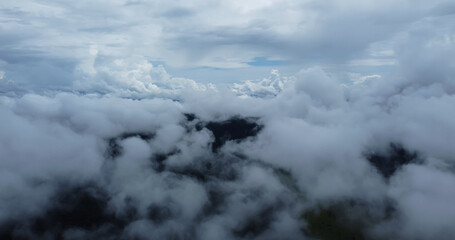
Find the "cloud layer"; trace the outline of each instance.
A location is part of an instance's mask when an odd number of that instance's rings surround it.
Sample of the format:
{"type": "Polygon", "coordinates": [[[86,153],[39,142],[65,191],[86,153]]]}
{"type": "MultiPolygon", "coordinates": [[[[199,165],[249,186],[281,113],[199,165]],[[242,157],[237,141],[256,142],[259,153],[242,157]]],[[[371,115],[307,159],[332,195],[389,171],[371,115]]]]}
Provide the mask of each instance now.
{"type": "Polygon", "coordinates": [[[423,28],[431,35],[453,31],[454,7],[451,1],[367,1],[330,1],[323,3],[316,1],[283,1],[279,0],[261,1],[221,1],[209,3],[197,0],[181,2],[155,1],[79,1],[75,3],[63,3],[59,1],[48,0],[37,3],[22,0],[0,3],[1,32],[0,37],[0,70],[5,72],[8,79],[33,89],[52,88],[70,88],[74,81],[80,82],[85,78],[78,74],[81,69],[93,74],[95,69],[105,64],[109,67],[115,60],[131,62],[133,55],[137,60],[135,64],[152,61],[156,65],[164,64],[183,77],[190,78],[197,75],[199,81],[212,82],[253,79],[259,79],[267,70],[250,64],[258,59],[267,59],[290,74],[297,69],[319,64],[341,75],[351,72],[372,74],[372,69],[381,71],[389,65],[396,63],[395,47],[400,44],[403,37],[423,28]],[[218,69],[226,69],[227,77],[211,74],[195,74],[195,70],[209,73],[218,69]],[[247,77],[238,74],[235,69],[250,73],[247,77]],[[293,66],[278,66],[284,62],[293,66]]]}
{"type": "Polygon", "coordinates": [[[130,62],[112,62],[109,69],[102,67],[94,70],[111,94],[52,93],[45,95],[27,93],[17,96],[1,96],[0,136],[1,191],[0,232],[4,238],[63,239],[113,239],[118,237],[126,239],[291,239],[308,237],[325,238],[326,230],[318,231],[322,217],[330,213],[336,224],[342,224],[343,234],[372,238],[427,239],[455,237],[451,224],[455,219],[453,186],[455,182],[453,151],[455,127],[452,121],[455,101],[453,79],[453,40],[436,37],[412,42],[402,49],[400,64],[389,77],[367,79],[344,86],[318,67],[302,70],[294,76],[285,78],[273,71],[271,79],[234,85],[232,90],[201,85],[189,80],[181,80],[166,76],[164,70],[147,64],[130,66],[128,71],[117,71],[115,67],[130,62]],[[152,73],[161,76],[164,88],[149,78],[152,73]],[[149,91],[160,97],[133,99],[149,91]]]}
{"type": "Polygon", "coordinates": [[[247,1],[227,3],[187,2],[171,3],[131,1],[61,3],[52,1],[37,3],[15,2],[1,4],[0,119],[0,239],[334,239],[454,239],[455,151],[452,146],[455,141],[454,107],[455,103],[455,34],[452,6],[449,2],[412,2],[392,1],[379,4],[332,1],[328,3],[281,1],[247,1]],[[259,59],[271,62],[314,60],[312,65],[292,74],[283,74],[276,70],[261,80],[250,80],[229,85],[172,76],[165,66],[241,67],[259,59]],[[371,74],[365,69],[354,69],[358,65],[374,65],[393,61],[390,71],[371,74]],[[327,69],[327,62],[338,62],[339,74],[327,69]],[[344,73],[351,81],[339,79],[344,73]]]}

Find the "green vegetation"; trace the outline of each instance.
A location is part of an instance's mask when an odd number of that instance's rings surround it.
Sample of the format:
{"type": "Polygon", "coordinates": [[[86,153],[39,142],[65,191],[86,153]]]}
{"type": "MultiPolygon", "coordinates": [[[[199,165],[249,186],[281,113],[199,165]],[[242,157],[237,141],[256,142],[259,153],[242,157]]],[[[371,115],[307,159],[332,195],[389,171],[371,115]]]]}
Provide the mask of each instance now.
{"type": "Polygon", "coordinates": [[[318,208],[304,213],[302,217],[304,218],[307,223],[306,231],[308,235],[312,236],[319,239],[326,240],[367,240],[363,231],[362,232],[363,227],[354,223],[346,217],[346,211],[339,206],[332,206],[328,208],[318,208]]]}

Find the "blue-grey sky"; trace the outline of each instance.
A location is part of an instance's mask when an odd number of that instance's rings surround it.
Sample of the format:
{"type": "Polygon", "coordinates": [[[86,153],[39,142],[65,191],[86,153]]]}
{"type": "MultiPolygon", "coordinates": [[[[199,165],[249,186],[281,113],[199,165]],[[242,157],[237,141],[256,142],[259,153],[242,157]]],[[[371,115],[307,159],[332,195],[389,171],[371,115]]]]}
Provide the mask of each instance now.
{"type": "Polygon", "coordinates": [[[426,1],[395,0],[375,1],[332,0],[328,1],[300,0],[185,1],[101,0],[64,1],[50,0],[36,1],[17,0],[0,2],[0,67],[2,81],[8,81],[10,85],[36,89],[88,89],[105,88],[103,81],[113,72],[133,72],[138,69],[163,67],[160,71],[170,77],[189,79],[202,83],[231,83],[246,80],[259,80],[268,76],[272,69],[278,69],[282,75],[292,75],[304,68],[319,66],[342,81],[387,73],[397,62],[396,50],[414,40],[413,34],[423,32],[427,35],[444,34],[453,38],[455,3],[448,0],[426,1]]]}

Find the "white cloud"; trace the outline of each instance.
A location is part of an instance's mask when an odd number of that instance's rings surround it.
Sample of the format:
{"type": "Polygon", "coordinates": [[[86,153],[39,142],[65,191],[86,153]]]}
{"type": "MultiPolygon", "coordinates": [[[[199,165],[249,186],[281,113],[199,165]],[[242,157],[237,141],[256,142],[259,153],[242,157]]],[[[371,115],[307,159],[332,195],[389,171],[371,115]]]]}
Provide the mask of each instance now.
{"type": "Polygon", "coordinates": [[[232,88],[235,93],[242,95],[260,97],[264,98],[265,97],[275,96],[283,90],[288,81],[289,81],[287,77],[281,78],[278,70],[271,70],[271,76],[263,79],[259,81],[254,81],[248,80],[243,83],[234,83],[232,88]]]}
{"type": "Polygon", "coordinates": [[[362,84],[366,82],[366,81],[375,80],[381,78],[381,75],[376,74],[374,75],[367,75],[365,76],[358,73],[350,73],[349,76],[350,80],[355,84],[362,84]]]}

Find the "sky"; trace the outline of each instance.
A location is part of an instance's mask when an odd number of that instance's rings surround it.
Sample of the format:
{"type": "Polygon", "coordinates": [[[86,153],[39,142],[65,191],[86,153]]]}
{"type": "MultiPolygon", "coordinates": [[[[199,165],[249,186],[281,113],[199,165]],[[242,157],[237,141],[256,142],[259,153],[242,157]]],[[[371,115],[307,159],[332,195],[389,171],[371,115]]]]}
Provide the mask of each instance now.
{"type": "MultiPolygon", "coordinates": [[[[94,82],[99,81],[93,74],[115,61],[127,61],[131,64],[149,63],[156,67],[163,66],[170,76],[190,79],[204,83],[229,83],[266,78],[273,68],[286,75],[292,75],[304,68],[320,66],[342,81],[348,81],[355,76],[382,75],[388,72],[397,61],[397,50],[411,38],[418,38],[420,34],[449,34],[453,32],[453,15],[455,8],[453,1],[361,1],[294,1],[290,0],[242,1],[122,1],[87,1],[67,2],[47,0],[41,1],[19,1],[3,1],[0,5],[1,21],[0,68],[5,78],[27,88],[39,89],[54,88],[80,88],[94,91],[88,82],[81,86],[74,84],[88,78],[94,82]]],[[[118,66],[123,70],[128,71],[128,66],[118,66]]]]}
{"type": "Polygon", "coordinates": [[[172,239],[208,240],[285,239],[399,239],[410,240],[455,239],[455,147],[455,3],[451,1],[398,0],[370,1],[333,0],[323,1],[262,0],[222,1],[122,1],[118,0],[64,1],[51,0],[31,1],[0,1],[0,239],[76,240],[91,239],[153,240],[172,239]]]}

